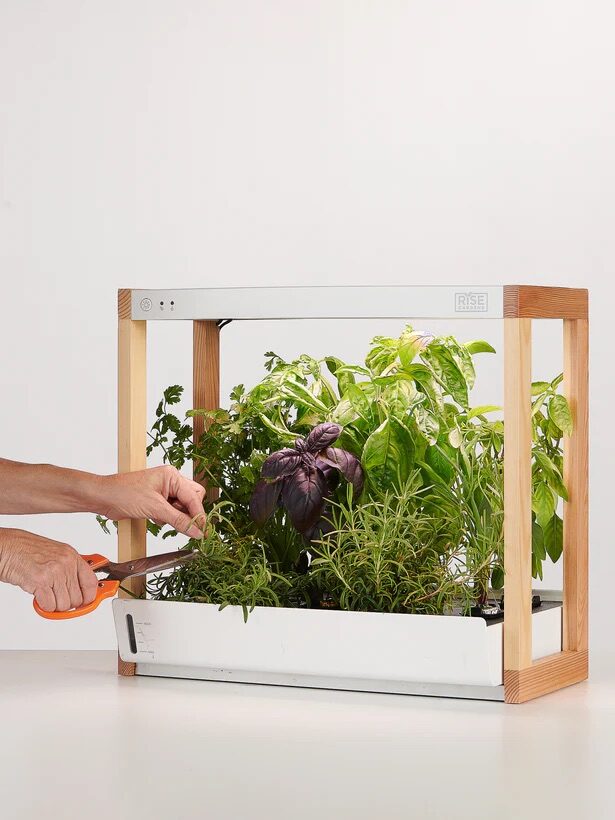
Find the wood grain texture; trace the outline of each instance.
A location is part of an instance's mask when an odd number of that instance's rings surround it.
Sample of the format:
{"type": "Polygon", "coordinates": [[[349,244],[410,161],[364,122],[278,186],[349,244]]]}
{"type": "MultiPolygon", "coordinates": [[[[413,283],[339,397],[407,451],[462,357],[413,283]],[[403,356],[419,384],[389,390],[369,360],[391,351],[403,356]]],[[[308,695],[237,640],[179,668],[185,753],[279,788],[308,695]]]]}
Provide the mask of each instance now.
{"type": "Polygon", "coordinates": [[[504,668],[515,670],[530,666],[532,650],[531,599],[531,340],[531,319],[504,319],[504,424],[504,557],[506,605],[504,619],[504,668]]]}
{"type": "MultiPolygon", "coordinates": [[[[193,407],[200,409],[217,409],[220,405],[220,333],[216,322],[211,320],[193,321],[193,407]]],[[[193,419],[194,431],[194,441],[197,442],[205,428],[204,419],[196,415],[193,419]]],[[[194,463],[194,478],[206,486],[199,465],[194,463]]],[[[218,496],[217,488],[207,489],[207,500],[215,500],[218,496]]]]}
{"type": "MultiPolygon", "coordinates": [[[[144,469],[146,464],[146,322],[120,318],[118,332],[118,471],[122,473],[144,469]]],[[[118,522],[118,559],[121,562],[146,556],[146,520],[123,520],[118,522]]],[[[130,579],[124,583],[134,594],[141,595],[144,589],[144,577],[130,579]]],[[[127,670],[131,664],[118,667],[120,674],[135,674],[127,670]]],[[[120,589],[120,596],[127,595],[120,589]]]]}
{"type": "Polygon", "coordinates": [[[131,289],[118,289],[118,318],[123,319],[131,319],[131,289]]]}
{"type": "Polygon", "coordinates": [[[563,592],[563,649],[568,650],[588,650],[588,488],[589,466],[588,446],[589,412],[588,378],[589,364],[589,329],[588,320],[564,320],[564,390],[571,407],[574,424],[573,434],[564,440],[564,480],[570,499],[564,505],[563,592]]]}
{"type": "Polygon", "coordinates": [[[588,289],[523,285],[506,285],[504,289],[504,318],[546,318],[583,319],[588,317],[588,289]]]}
{"type": "Polygon", "coordinates": [[[588,655],[587,651],[573,652],[564,651],[536,661],[529,668],[520,670],[504,670],[505,703],[522,703],[587,679],[588,675],[588,655]]]}
{"type": "Polygon", "coordinates": [[[127,677],[136,675],[136,663],[131,662],[123,661],[118,653],[117,659],[117,663],[118,675],[127,677]]]}

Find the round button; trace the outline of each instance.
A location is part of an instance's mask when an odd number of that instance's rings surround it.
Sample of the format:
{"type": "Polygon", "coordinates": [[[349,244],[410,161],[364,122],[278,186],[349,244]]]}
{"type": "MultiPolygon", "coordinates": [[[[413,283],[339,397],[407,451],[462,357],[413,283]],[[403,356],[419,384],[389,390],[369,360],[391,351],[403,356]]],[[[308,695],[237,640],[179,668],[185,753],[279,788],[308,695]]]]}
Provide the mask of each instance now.
{"type": "Polygon", "coordinates": [[[152,307],[152,301],[148,298],[143,298],[140,303],[140,306],[143,311],[149,311],[152,307]]]}

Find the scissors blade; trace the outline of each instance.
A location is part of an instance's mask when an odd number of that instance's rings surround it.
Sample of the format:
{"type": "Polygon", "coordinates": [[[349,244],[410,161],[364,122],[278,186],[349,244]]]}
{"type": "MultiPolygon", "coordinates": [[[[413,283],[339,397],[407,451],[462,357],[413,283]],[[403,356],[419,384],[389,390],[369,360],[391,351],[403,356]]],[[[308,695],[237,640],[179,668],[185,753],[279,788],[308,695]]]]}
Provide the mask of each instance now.
{"type": "Polygon", "coordinates": [[[152,572],[168,569],[184,563],[191,560],[199,554],[198,552],[189,550],[182,550],[121,563],[109,563],[105,569],[108,580],[117,580],[121,581],[127,578],[145,575],[152,572]]]}

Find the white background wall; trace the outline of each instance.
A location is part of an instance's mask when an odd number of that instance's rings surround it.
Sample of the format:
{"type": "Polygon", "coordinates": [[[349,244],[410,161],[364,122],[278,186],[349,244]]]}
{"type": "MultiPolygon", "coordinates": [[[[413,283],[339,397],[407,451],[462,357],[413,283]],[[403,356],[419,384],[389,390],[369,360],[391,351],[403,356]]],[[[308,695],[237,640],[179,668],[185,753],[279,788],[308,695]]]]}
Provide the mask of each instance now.
{"type": "MultiPolygon", "coordinates": [[[[615,13],[607,2],[552,0],[434,2],[244,1],[123,2],[0,0],[0,454],[111,473],[115,465],[115,303],[117,287],[315,284],[548,283],[592,288],[592,644],[604,650],[611,646],[609,591],[615,566],[611,530],[612,419],[613,209],[615,112],[613,31],[615,13]]],[[[397,325],[320,326],[313,335],[280,325],[231,326],[224,331],[224,385],[257,379],[263,351],[332,353],[360,357],[371,334],[399,329],[397,325]]],[[[105,604],[91,617],[58,625],[34,617],[29,596],[3,585],[0,589],[0,648],[106,648],[114,645],[110,607],[105,604]]],[[[151,332],[151,404],[169,382],[190,383],[190,327],[166,323],[151,332]]],[[[90,516],[41,517],[22,520],[0,519],[71,543],[82,551],[116,552],[90,516]]],[[[558,329],[551,325],[536,335],[536,368],[546,375],[561,367],[558,329]]],[[[502,387],[491,365],[482,364],[489,398],[502,387]]],[[[488,321],[477,330],[498,343],[499,327],[488,321]]]]}

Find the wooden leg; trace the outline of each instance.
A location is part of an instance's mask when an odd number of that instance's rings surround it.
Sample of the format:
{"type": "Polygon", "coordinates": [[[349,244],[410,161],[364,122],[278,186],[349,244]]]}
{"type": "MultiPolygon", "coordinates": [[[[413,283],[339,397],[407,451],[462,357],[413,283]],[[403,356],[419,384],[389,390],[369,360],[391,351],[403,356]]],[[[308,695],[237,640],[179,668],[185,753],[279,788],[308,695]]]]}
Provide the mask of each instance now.
{"type": "MultiPolygon", "coordinates": [[[[118,472],[128,472],[146,468],[146,322],[120,317],[118,340],[118,472]]],[[[146,520],[124,520],[118,522],[118,560],[122,562],[146,556],[146,520]]],[[[140,595],[144,589],[144,578],[135,578],[123,583],[135,594],[140,595]]],[[[120,675],[135,675],[135,665],[118,660],[118,671],[120,675]]],[[[126,595],[120,589],[120,596],[126,595]]]]}
{"type": "Polygon", "coordinates": [[[505,430],[504,453],[504,555],[505,575],[504,670],[520,670],[531,666],[532,646],[531,600],[531,381],[531,319],[506,318],[504,322],[505,328],[504,418],[505,430]]]}
{"type": "MultiPolygon", "coordinates": [[[[215,321],[193,321],[193,407],[206,410],[217,409],[220,403],[220,362],[219,329],[215,321]]],[[[205,428],[203,417],[194,416],[194,442],[198,441],[205,428]]],[[[207,493],[207,499],[211,501],[216,499],[218,495],[217,488],[210,488],[207,493]]],[[[196,463],[194,469],[194,478],[205,484],[202,474],[196,463]]]]}
{"type": "Polygon", "coordinates": [[[589,360],[588,319],[564,320],[564,389],[571,407],[574,423],[573,433],[564,443],[564,479],[570,499],[564,506],[564,535],[563,558],[564,569],[563,600],[563,650],[584,651],[588,649],[588,417],[588,376],[589,360]]]}

